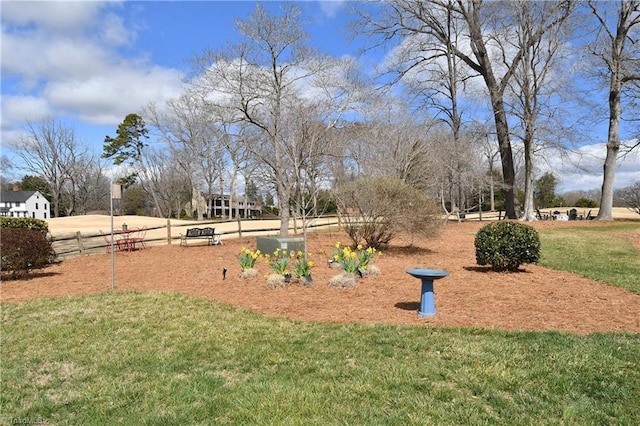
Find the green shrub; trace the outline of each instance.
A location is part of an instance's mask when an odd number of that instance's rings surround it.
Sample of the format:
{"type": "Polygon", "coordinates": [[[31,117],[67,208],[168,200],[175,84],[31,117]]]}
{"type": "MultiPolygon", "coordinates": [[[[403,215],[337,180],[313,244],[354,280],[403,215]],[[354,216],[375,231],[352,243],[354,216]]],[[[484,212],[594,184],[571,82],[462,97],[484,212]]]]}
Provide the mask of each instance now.
{"type": "Polygon", "coordinates": [[[46,221],[40,219],[24,218],[0,217],[0,228],[28,229],[39,230],[44,232],[48,232],[48,225],[46,221]]]}
{"type": "Polygon", "coordinates": [[[37,269],[45,267],[55,260],[55,253],[53,249],[52,244],[45,231],[39,229],[21,228],[2,228],[0,231],[0,269],[4,274],[8,274],[12,278],[17,278],[24,275],[33,269],[37,269]]]}
{"type": "Polygon", "coordinates": [[[495,271],[516,271],[522,263],[538,263],[540,256],[540,239],[537,231],[532,227],[518,222],[506,221],[501,221],[486,225],[479,230],[475,237],[476,260],[479,265],[491,265],[495,271]]]}
{"type": "Polygon", "coordinates": [[[598,207],[597,203],[593,200],[583,197],[579,199],[574,203],[575,208],[576,207],[589,208],[594,208],[598,207]]]}

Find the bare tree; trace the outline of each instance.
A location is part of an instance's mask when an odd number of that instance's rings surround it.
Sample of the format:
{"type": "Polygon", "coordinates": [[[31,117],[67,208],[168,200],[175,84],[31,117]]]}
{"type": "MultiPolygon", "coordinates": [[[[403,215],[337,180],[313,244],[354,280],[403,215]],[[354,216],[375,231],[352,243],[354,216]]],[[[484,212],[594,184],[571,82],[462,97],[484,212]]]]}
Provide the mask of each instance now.
{"type": "Polygon", "coordinates": [[[431,168],[432,164],[431,145],[428,141],[436,123],[431,120],[426,120],[412,113],[408,105],[388,96],[370,101],[363,113],[364,120],[357,123],[352,128],[352,136],[348,139],[347,156],[357,164],[358,175],[371,177],[378,176],[388,176],[397,178],[406,183],[418,188],[426,188],[432,178],[431,168]]]}
{"type": "Polygon", "coordinates": [[[181,167],[191,183],[192,193],[192,210],[196,211],[198,221],[204,218],[204,207],[202,201],[202,187],[206,172],[203,168],[203,160],[206,156],[217,155],[221,152],[221,148],[215,142],[213,124],[204,100],[198,93],[192,90],[187,90],[179,98],[168,100],[164,111],[160,111],[156,105],[148,105],[144,112],[149,116],[149,121],[161,134],[162,140],[166,142],[177,164],[181,167]]]}
{"type": "Polygon", "coordinates": [[[304,56],[307,50],[303,43],[307,36],[302,29],[299,8],[288,5],[281,16],[273,16],[258,5],[255,11],[245,20],[236,20],[237,31],[243,36],[245,41],[221,52],[208,51],[197,60],[204,75],[193,83],[203,85],[211,91],[210,99],[214,105],[228,108],[236,112],[233,121],[244,121],[256,127],[264,137],[255,152],[268,166],[276,188],[281,221],[281,234],[286,235],[288,231],[289,213],[289,202],[293,185],[291,174],[291,166],[286,160],[283,150],[286,143],[282,133],[284,108],[283,100],[295,95],[294,84],[312,74],[315,70],[306,71],[304,56]]]}
{"type": "Polygon", "coordinates": [[[50,197],[53,208],[53,217],[60,216],[64,187],[72,174],[76,163],[85,151],[78,143],[76,139],[74,129],[63,124],[53,119],[47,119],[39,123],[28,123],[26,131],[12,146],[23,162],[25,170],[37,176],[41,176],[48,182],[52,194],[43,194],[50,197]]]}
{"type": "Polygon", "coordinates": [[[509,81],[523,57],[523,48],[534,43],[548,31],[552,30],[569,15],[572,9],[570,1],[546,2],[545,13],[539,16],[528,39],[522,45],[515,47],[503,43],[505,37],[509,34],[514,23],[514,17],[501,2],[484,2],[480,0],[395,0],[388,3],[383,16],[376,18],[370,15],[364,15],[363,26],[368,33],[381,35],[385,41],[398,37],[410,37],[419,35],[430,42],[421,44],[428,49],[421,57],[426,58],[437,57],[443,46],[452,49],[453,53],[473,72],[481,76],[487,89],[494,117],[496,132],[499,143],[504,183],[506,215],[510,218],[516,218],[515,205],[515,175],[509,129],[504,102],[504,95],[509,81]],[[451,39],[452,33],[447,25],[443,25],[450,19],[457,21],[456,26],[462,34],[466,34],[465,47],[459,42],[451,39]]]}
{"type": "Polygon", "coordinates": [[[459,221],[463,212],[477,208],[477,205],[471,205],[473,197],[474,189],[484,177],[484,167],[478,167],[484,158],[474,150],[473,133],[462,132],[456,141],[451,133],[442,129],[440,134],[433,138],[437,143],[431,143],[431,155],[435,160],[431,170],[438,180],[437,191],[441,206],[447,216],[455,214],[459,221]]]}
{"type": "Polygon", "coordinates": [[[166,218],[175,217],[179,218],[182,210],[189,208],[191,199],[191,181],[174,159],[170,151],[159,149],[147,149],[145,153],[145,160],[147,167],[144,177],[141,181],[144,190],[148,193],[147,188],[151,187],[156,188],[155,199],[156,207],[166,218]]]}
{"type": "Polygon", "coordinates": [[[611,2],[600,2],[592,0],[588,0],[588,4],[599,26],[595,41],[590,49],[592,55],[598,59],[601,64],[601,75],[608,78],[609,108],[607,151],[605,159],[600,207],[597,220],[613,220],[612,214],[615,173],[615,169],[620,148],[620,122],[623,110],[623,97],[625,88],[636,89],[636,95],[640,84],[640,63],[638,59],[640,52],[640,0],[616,0],[616,14],[615,19],[607,14],[613,10],[611,2]]]}
{"type": "MultiPolygon", "coordinates": [[[[467,80],[472,78],[475,73],[469,70],[455,54],[455,50],[460,49],[459,41],[464,39],[458,27],[460,23],[451,9],[445,9],[441,22],[442,30],[447,33],[446,41],[442,43],[420,33],[410,35],[404,39],[390,63],[390,68],[398,74],[394,82],[400,81],[407,86],[410,97],[418,101],[420,110],[433,112],[434,119],[443,122],[450,128],[451,136],[439,140],[444,144],[452,143],[451,148],[456,152],[461,146],[461,131],[463,123],[463,113],[460,100],[460,94],[467,80]]],[[[462,177],[464,164],[460,163],[455,166],[447,169],[446,174],[449,178],[448,185],[457,186],[448,191],[451,212],[458,214],[465,200],[463,195],[465,191],[462,177]]],[[[435,147],[442,155],[446,147],[435,147]]],[[[457,154],[453,153],[447,160],[455,160],[457,154]]],[[[442,197],[444,191],[439,191],[442,197]]]]}
{"type": "MultiPolygon", "coordinates": [[[[541,146],[546,122],[554,123],[556,139],[562,139],[561,129],[563,125],[553,118],[557,115],[558,107],[553,105],[550,99],[562,97],[562,86],[568,83],[562,76],[562,71],[559,63],[563,53],[563,39],[562,35],[564,27],[558,24],[555,31],[545,33],[542,37],[536,38],[532,37],[539,15],[545,14],[547,5],[543,2],[515,2],[504,5],[513,9],[513,14],[518,17],[514,25],[515,37],[514,49],[521,45],[522,59],[516,68],[509,86],[510,92],[506,95],[515,101],[509,111],[518,118],[521,124],[522,132],[521,138],[524,146],[524,184],[525,192],[524,209],[521,220],[532,221],[536,219],[533,191],[534,181],[535,151],[541,146]],[[530,44],[527,40],[534,40],[530,44]]],[[[566,14],[563,19],[569,18],[566,14]]]]}
{"type": "MultiPolygon", "coordinates": [[[[296,141],[292,138],[295,133],[287,130],[289,115],[301,105],[321,99],[328,100],[330,104],[346,105],[350,99],[350,93],[327,86],[323,75],[332,74],[334,82],[344,79],[344,73],[351,71],[352,66],[345,66],[347,60],[336,60],[314,53],[304,44],[307,34],[303,31],[299,8],[291,4],[285,4],[280,15],[272,15],[259,5],[247,19],[236,21],[237,28],[244,41],[219,52],[208,51],[196,60],[202,74],[193,80],[194,84],[210,91],[208,98],[213,105],[225,108],[233,112],[232,121],[250,124],[258,134],[259,143],[250,146],[251,153],[264,165],[269,180],[275,188],[281,224],[280,233],[285,236],[288,232],[290,202],[296,178],[290,148],[296,141]]],[[[334,110],[325,123],[328,127],[335,126],[345,108],[334,110]]]]}
{"type": "Polygon", "coordinates": [[[0,184],[3,190],[11,188],[11,183],[16,179],[13,175],[15,168],[12,162],[7,155],[3,154],[0,157],[0,184]]]}
{"type": "Polygon", "coordinates": [[[635,181],[630,187],[622,189],[620,196],[621,200],[626,207],[630,210],[640,214],[640,181],[635,181]]]}
{"type": "Polygon", "coordinates": [[[95,210],[107,210],[109,205],[108,201],[110,193],[110,183],[108,178],[104,172],[104,166],[100,160],[92,155],[86,155],[76,162],[70,175],[68,183],[66,186],[66,197],[70,206],[70,211],[76,212],[80,214],[86,214],[90,211],[95,210]]]}

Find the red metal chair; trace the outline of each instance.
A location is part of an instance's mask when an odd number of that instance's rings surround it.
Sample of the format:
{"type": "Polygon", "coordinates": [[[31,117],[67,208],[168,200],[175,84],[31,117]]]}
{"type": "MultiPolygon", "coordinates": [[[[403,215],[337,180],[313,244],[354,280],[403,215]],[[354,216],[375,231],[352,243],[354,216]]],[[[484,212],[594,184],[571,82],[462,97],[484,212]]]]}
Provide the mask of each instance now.
{"type": "Polygon", "coordinates": [[[130,243],[134,249],[137,243],[139,247],[143,248],[147,248],[146,244],[145,243],[145,239],[147,231],[147,227],[143,226],[132,233],[129,239],[130,243]]]}
{"type": "MultiPolygon", "coordinates": [[[[110,253],[111,251],[112,245],[111,234],[109,233],[104,233],[101,229],[99,232],[103,237],[105,241],[106,245],[106,253],[110,253]]],[[[117,251],[121,251],[122,250],[121,241],[117,240],[115,237],[113,241],[116,246],[117,251]]]]}

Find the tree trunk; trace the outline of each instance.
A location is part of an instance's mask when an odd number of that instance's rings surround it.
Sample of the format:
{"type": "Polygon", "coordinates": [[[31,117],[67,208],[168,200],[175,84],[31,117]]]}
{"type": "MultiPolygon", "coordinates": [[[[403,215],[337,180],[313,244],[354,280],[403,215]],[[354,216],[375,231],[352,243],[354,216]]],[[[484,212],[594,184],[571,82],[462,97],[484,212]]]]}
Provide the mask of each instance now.
{"type": "Polygon", "coordinates": [[[534,153],[533,130],[530,125],[527,125],[525,140],[525,192],[524,213],[521,219],[525,221],[533,221],[536,219],[534,201],[534,196],[533,161],[534,153]]]}
{"type": "Polygon", "coordinates": [[[289,223],[290,215],[290,208],[289,210],[290,198],[289,191],[284,185],[281,181],[279,181],[277,191],[278,201],[278,205],[280,221],[280,236],[287,236],[288,234],[289,223]]]}
{"type": "Polygon", "coordinates": [[[609,221],[613,220],[612,210],[613,206],[613,189],[615,178],[615,171],[617,160],[617,156],[620,148],[619,129],[621,110],[621,92],[622,88],[621,75],[621,61],[620,56],[622,48],[624,44],[624,38],[618,33],[614,43],[611,74],[610,81],[609,106],[609,126],[606,158],[604,163],[603,180],[601,195],[599,212],[596,218],[598,220],[609,221]]]}
{"type": "Polygon", "coordinates": [[[197,219],[198,221],[202,221],[204,218],[204,213],[202,207],[202,197],[200,172],[196,170],[196,171],[189,174],[194,177],[192,184],[192,198],[195,198],[196,205],[197,219]]]}
{"type": "Polygon", "coordinates": [[[224,188],[224,182],[221,174],[219,178],[219,187],[220,213],[220,217],[223,218],[225,217],[225,209],[224,188]]]}
{"type": "MultiPolygon", "coordinates": [[[[506,115],[502,98],[492,94],[492,102],[493,108],[500,154],[504,185],[505,214],[508,219],[516,219],[515,204],[515,175],[512,149],[510,141],[506,115]]],[[[491,94],[495,91],[491,89],[491,94]]]]}
{"type": "Polygon", "coordinates": [[[609,221],[613,220],[612,210],[613,206],[613,189],[615,178],[615,172],[617,160],[617,155],[620,147],[619,145],[618,120],[614,123],[610,119],[609,140],[607,144],[607,152],[604,164],[604,171],[601,198],[599,212],[596,219],[598,220],[609,221]]]}

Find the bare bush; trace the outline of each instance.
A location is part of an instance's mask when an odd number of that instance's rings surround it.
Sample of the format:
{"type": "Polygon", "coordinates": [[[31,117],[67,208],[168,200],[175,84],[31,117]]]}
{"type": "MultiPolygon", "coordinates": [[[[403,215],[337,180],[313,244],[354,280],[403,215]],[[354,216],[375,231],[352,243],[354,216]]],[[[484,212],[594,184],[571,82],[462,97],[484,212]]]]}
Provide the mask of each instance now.
{"type": "Polygon", "coordinates": [[[402,232],[412,235],[428,238],[437,234],[443,224],[437,202],[428,196],[425,192],[411,186],[396,178],[382,177],[378,178],[361,178],[342,185],[336,192],[336,200],[344,222],[346,231],[353,242],[354,246],[364,242],[369,248],[382,249],[395,237],[402,232]]]}
{"type": "Polygon", "coordinates": [[[631,186],[622,190],[621,193],[621,198],[625,206],[630,210],[640,214],[640,181],[637,181],[631,186]]]}

